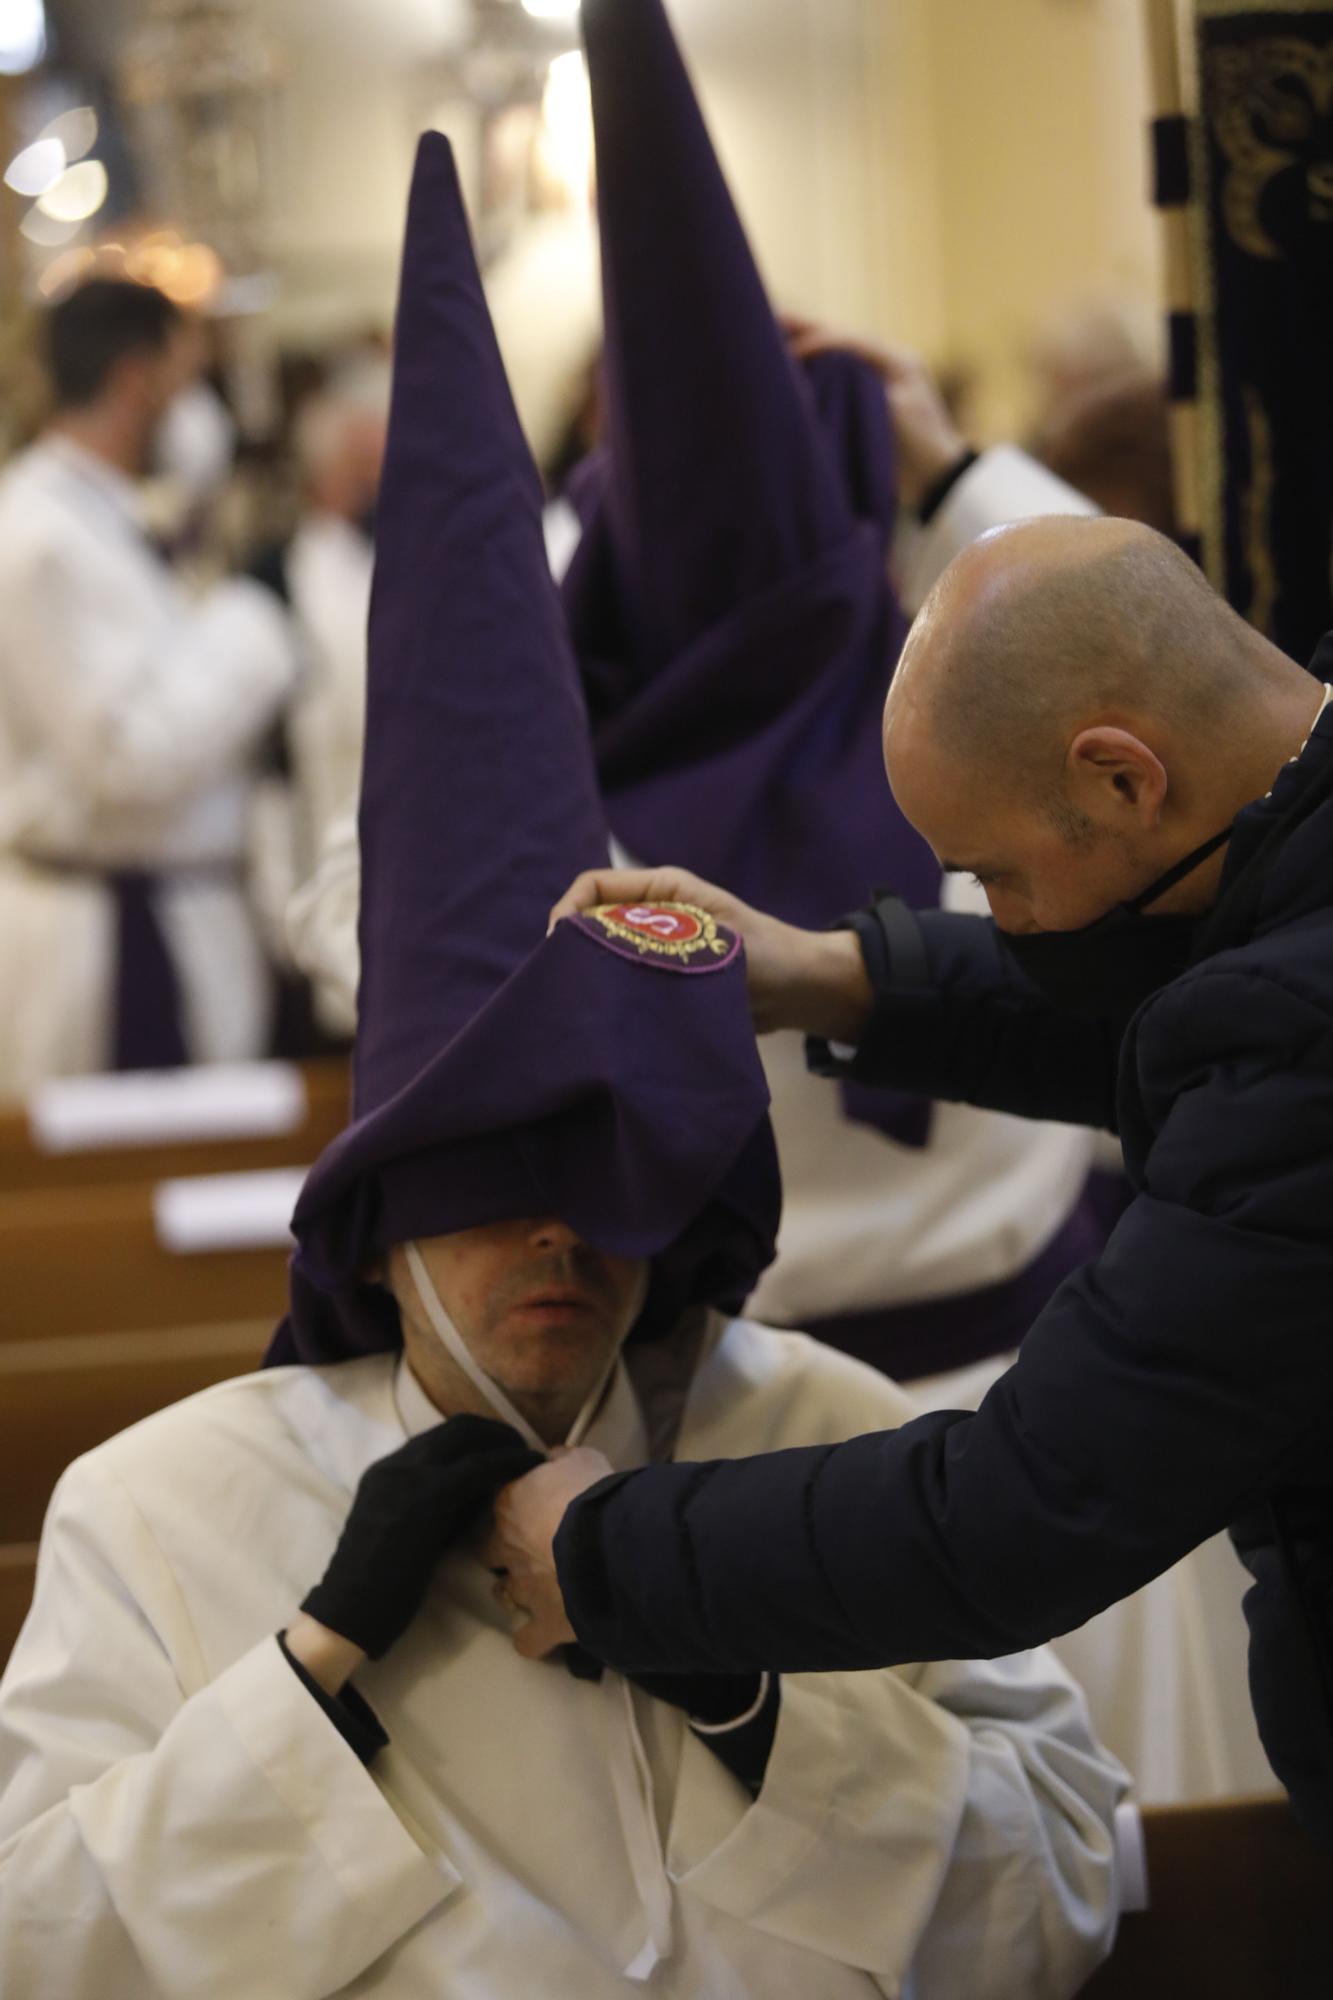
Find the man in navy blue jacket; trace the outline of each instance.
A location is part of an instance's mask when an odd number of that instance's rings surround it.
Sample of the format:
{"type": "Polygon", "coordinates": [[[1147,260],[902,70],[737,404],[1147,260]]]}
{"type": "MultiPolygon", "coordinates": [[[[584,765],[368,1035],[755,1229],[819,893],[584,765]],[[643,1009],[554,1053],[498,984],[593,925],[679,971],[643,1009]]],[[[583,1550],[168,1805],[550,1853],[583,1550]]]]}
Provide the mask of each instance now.
{"type": "Polygon", "coordinates": [[[519,1647],[536,1655],[571,1636],[620,1669],[818,1670],[1013,1651],[1070,1630],[1228,1525],[1249,1571],[1252,1695],[1270,1758],[1309,1823],[1333,1839],[1333,726],[1330,640],[1307,673],[1243,623],[1162,536],[1116,520],[1055,520],[996,530],[952,564],[912,631],[885,710],[886,767],[900,803],[944,863],[979,875],[995,919],[908,911],[889,896],[823,935],[793,930],[672,869],[581,877],[555,915],[595,902],[674,898],[705,904],[746,936],[756,1026],[805,1028],[817,1069],[1013,1112],[1100,1124],[1119,1132],[1135,1197],[1102,1256],[1061,1287],[976,1415],[936,1412],[888,1434],[734,1463],[662,1466],[608,1479],[594,1454],[572,1453],[507,1490],[489,1555],[531,1617],[519,1647]]]}

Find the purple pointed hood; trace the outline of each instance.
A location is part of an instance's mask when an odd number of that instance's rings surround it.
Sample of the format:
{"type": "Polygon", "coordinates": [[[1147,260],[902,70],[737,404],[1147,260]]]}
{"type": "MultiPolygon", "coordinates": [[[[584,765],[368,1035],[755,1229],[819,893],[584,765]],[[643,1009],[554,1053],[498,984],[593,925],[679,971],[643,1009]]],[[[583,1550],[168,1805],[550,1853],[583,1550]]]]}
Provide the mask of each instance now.
{"type": "Polygon", "coordinates": [[[863,899],[877,880],[896,880],[918,905],[937,901],[939,876],[928,850],[897,812],[883,775],[878,718],[905,627],[886,575],[895,493],[893,441],[885,395],[872,369],[846,355],[824,355],[802,370],[791,362],[660,0],[585,0],[582,13],[595,127],[605,321],[606,447],[579,497],[587,528],[565,579],[564,598],[592,715],[599,778],[613,832],[636,859],[680,859],[797,922],[822,923],[863,899]]]}
{"type": "MultiPolygon", "coordinates": [[[[872,369],[844,353],[792,365],[660,0],[584,0],[583,21],[595,125],[605,319],[606,446],[578,477],[583,534],[562,589],[590,709],[599,779],[612,832],[634,860],[680,862],[791,921],[818,927],[890,884],[918,908],[937,904],[941,876],[930,850],[901,816],[885,781],[880,744],[881,709],[906,626],[887,577],[896,495],[893,436],[883,387],[872,369]]],[[[929,1114],[922,1103],[876,1092],[856,1112],[902,1139],[923,1139],[929,1114]]]]}
{"type": "Polygon", "coordinates": [[[846,542],[851,516],[822,444],[814,408],[791,362],[713,149],[686,69],[658,0],[585,0],[582,15],[595,127],[605,329],[604,398],[611,493],[608,529],[625,590],[624,613],[645,662],[667,663],[732,611],[738,599],[759,596],[846,542]]]}
{"type": "Polygon", "coordinates": [[[390,433],[378,508],[360,829],[363,864],[360,991],[352,1124],[315,1165],[297,1206],[291,1311],[269,1358],[327,1360],[398,1344],[397,1320],[385,1293],[362,1276],[392,1244],[511,1217],[558,1214],[597,1248],[656,1260],[651,1310],[673,1315],[692,1300],[740,1301],[772,1254],[780,1198],[738,942],[688,910],[603,912],[545,932],[548,908],[578,870],[606,860],[606,838],[577,672],[544,554],[539,481],[521,432],[485,305],[448,141],[429,133],[420,142],[410,199],[397,324],[390,433]]]}

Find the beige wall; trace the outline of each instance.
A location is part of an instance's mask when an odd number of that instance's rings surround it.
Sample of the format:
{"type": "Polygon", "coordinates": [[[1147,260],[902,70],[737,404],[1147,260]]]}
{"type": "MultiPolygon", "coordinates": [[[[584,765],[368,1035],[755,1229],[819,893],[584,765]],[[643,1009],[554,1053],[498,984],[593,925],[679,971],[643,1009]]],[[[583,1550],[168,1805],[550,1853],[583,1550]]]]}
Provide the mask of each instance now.
{"type": "MultiPolygon", "coordinates": [[[[762,24],[750,0],[733,0],[740,17],[726,36],[685,0],[684,26],[722,149],[776,292],[784,301],[976,371],[980,425],[988,435],[1021,430],[1030,410],[1027,352],[1035,335],[1069,310],[1109,300],[1128,302],[1136,330],[1151,339],[1158,309],[1157,230],[1147,191],[1147,95],[1139,0],[765,0],[762,24]]],[[[714,0],[713,22],[727,10],[714,0]]]]}
{"type": "Polygon", "coordinates": [[[1023,352],[1034,331],[1062,308],[1099,294],[1152,302],[1157,298],[1156,230],[1147,190],[1147,102],[1138,0],[919,0],[927,21],[932,137],[940,235],[940,308],[944,349],[954,358],[979,364],[985,372],[984,415],[994,428],[1018,422],[1024,414],[1023,352]]]}
{"type": "MultiPolygon", "coordinates": [[[[976,369],[980,427],[990,435],[1020,427],[1026,415],[1025,354],[1033,333],[1064,307],[1100,295],[1124,295],[1156,310],[1156,231],[1146,195],[1145,97],[1138,0],[669,0],[760,257],[778,302],[976,369]]],[[[317,334],[390,311],[412,137],[425,109],[420,65],[359,61],[353,37],[330,45],[311,25],[309,47],[292,66],[284,211],[277,247],[285,281],[284,330],[317,334]]],[[[556,378],[573,366],[595,330],[594,272],[587,244],[573,226],[557,242],[545,227],[496,271],[493,298],[521,400],[535,432],[546,430],[561,399],[556,378]],[[534,299],[552,283],[560,289],[543,337],[534,299]]]]}
{"type": "Polygon", "coordinates": [[[928,60],[920,0],[765,0],[762,19],[737,0],[740,18],[727,36],[716,26],[725,9],[717,4],[709,26],[686,7],[683,31],[720,150],[776,298],[783,305],[866,331],[880,331],[934,350],[943,337],[932,117],[928,90],[921,87],[928,60]]]}

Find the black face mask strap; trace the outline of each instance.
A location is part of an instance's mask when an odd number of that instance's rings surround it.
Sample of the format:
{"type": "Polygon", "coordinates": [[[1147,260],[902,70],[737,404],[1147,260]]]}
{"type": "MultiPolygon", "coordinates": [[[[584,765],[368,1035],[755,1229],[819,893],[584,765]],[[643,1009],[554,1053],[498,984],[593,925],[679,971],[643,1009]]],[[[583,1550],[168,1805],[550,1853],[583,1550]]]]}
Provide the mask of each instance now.
{"type": "Polygon", "coordinates": [[[1230,840],[1234,827],[1230,825],[1209,840],[1189,853],[1138,896],[1128,901],[1123,907],[1137,914],[1158,900],[1199,867],[1230,840]]]}

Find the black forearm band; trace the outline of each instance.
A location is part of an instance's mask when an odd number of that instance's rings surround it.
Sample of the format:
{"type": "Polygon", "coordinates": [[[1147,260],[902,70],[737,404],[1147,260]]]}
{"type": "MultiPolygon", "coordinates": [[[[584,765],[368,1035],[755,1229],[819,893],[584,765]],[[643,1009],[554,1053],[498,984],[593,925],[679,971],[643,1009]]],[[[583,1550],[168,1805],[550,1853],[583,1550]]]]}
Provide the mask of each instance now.
{"type": "Polygon", "coordinates": [[[320,1686],[288,1649],[285,1633],[278,1633],[278,1642],[283,1655],[304,1687],[362,1762],[367,1765],[389,1743],[389,1737],[365,1699],[348,1683],[336,1697],[320,1686]]]}

